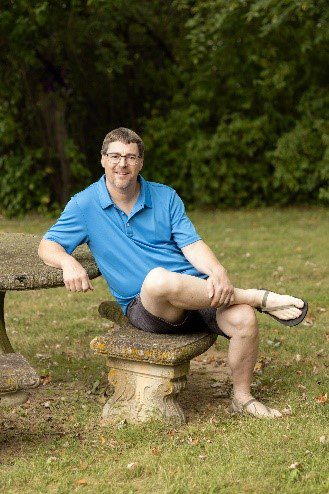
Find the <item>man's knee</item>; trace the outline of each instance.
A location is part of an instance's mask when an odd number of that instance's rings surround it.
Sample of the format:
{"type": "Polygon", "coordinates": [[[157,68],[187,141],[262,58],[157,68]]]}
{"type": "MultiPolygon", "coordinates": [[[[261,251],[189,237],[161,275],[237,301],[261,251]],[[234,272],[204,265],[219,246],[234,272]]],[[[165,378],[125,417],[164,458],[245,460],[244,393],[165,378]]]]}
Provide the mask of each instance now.
{"type": "Polygon", "coordinates": [[[240,336],[245,338],[258,337],[258,327],[256,315],[254,309],[248,305],[242,304],[237,306],[236,307],[236,311],[234,319],[234,324],[239,333],[240,336]]]}
{"type": "Polygon", "coordinates": [[[150,295],[157,297],[164,297],[170,294],[176,289],[177,281],[173,275],[175,274],[161,267],[158,267],[151,270],[146,276],[142,285],[142,291],[146,291],[150,295]]]}

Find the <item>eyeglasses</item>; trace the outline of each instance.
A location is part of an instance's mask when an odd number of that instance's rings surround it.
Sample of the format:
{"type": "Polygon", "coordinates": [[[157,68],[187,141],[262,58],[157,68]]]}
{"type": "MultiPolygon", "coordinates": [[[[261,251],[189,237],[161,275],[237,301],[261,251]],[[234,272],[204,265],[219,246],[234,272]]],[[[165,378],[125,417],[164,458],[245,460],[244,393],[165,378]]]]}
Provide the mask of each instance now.
{"type": "Polygon", "coordinates": [[[136,163],[140,157],[134,154],[130,154],[122,155],[118,153],[105,153],[105,156],[107,156],[111,164],[119,164],[119,163],[123,157],[126,162],[126,160],[131,165],[137,164],[136,163]]]}

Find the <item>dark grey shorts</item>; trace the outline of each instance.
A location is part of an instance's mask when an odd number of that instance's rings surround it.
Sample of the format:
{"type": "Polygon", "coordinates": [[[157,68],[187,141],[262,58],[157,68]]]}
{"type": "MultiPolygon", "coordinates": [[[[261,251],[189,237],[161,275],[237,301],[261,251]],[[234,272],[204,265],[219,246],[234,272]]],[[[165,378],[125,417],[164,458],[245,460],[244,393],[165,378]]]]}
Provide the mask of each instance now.
{"type": "Polygon", "coordinates": [[[147,332],[151,332],[161,334],[174,334],[183,333],[187,334],[205,332],[215,333],[229,339],[218,326],[216,319],[216,308],[209,308],[197,310],[187,310],[184,320],[177,324],[169,322],[148,312],[142,304],[139,294],[129,303],[126,315],[132,324],[139,329],[147,332]]]}

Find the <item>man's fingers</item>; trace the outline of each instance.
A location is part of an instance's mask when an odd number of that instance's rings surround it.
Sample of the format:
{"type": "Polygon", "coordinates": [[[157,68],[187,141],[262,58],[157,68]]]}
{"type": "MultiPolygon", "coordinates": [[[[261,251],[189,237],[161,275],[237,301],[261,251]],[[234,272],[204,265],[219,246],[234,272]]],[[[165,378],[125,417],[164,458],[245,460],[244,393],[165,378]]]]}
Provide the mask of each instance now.
{"type": "Polygon", "coordinates": [[[82,291],[82,283],[81,279],[75,279],[74,282],[77,293],[78,292],[82,291]]]}
{"type": "Polygon", "coordinates": [[[219,307],[217,306],[221,305],[220,301],[222,293],[222,289],[218,287],[217,286],[217,290],[215,286],[215,291],[211,305],[211,307],[219,307]]]}
{"type": "Polygon", "coordinates": [[[76,288],[74,280],[69,280],[69,287],[70,291],[75,292],[76,290],[76,288]]]}
{"type": "Polygon", "coordinates": [[[94,289],[89,279],[88,277],[88,279],[89,289],[91,290],[95,290],[94,289]]]}
{"type": "Polygon", "coordinates": [[[89,280],[86,276],[86,278],[83,278],[82,281],[81,285],[82,287],[82,291],[85,292],[89,290],[90,289],[90,285],[89,280]]]}
{"type": "Polygon", "coordinates": [[[214,294],[214,290],[213,283],[210,277],[209,279],[208,277],[207,281],[208,297],[211,298],[212,298],[214,294]]]}

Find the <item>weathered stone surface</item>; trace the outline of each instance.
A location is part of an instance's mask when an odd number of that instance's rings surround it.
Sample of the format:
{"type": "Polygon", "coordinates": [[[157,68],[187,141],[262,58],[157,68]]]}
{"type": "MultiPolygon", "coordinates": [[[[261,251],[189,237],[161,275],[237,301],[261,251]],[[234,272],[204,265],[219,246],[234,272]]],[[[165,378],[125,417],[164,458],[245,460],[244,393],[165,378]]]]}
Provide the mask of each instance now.
{"type": "Polygon", "coordinates": [[[22,355],[18,353],[8,353],[0,356],[0,396],[5,393],[10,393],[38,386],[39,382],[39,377],[36,372],[22,355]]]}
{"type": "MultiPolygon", "coordinates": [[[[0,290],[19,290],[47,288],[64,285],[62,274],[62,270],[45,265],[38,256],[37,252],[38,246],[42,237],[37,235],[18,233],[0,233],[0,290]]],[[[92,255],[86,245],[78,247],[73,254],[76,259],[82,264],[88,273],[90,279],[97,277],[100,273],[92,255]]]]}
{"type": "Polygon", "coordinates": [[[99,312],[102,317],[110,318],[114,326],[107,334],[94,338],[90,345],[95,352],[107,356],[107,363],[110,368],[108,377],[115,390],[113,395],[104,407],[102,417],[105,422],[116,422],[124,419],[131,422],[141,422],[154,418],[178,425],[185,423],[185,416],[176,398],[180,391],[185,387],[186,379],[189,369],[189,363],[192,358],[203,353],[215,342],[217,335],[204,333],[165,335],[144,332],[131,325],[129,321],[123,314],[119,305],[115,302],[103,302],[99,307],[99,312]]]}
{"type": "Polygon", "coordinates": [[[115,302],[103,302],[99,308],[100,314],[116,322],[107,334],[94,338],[89,346],[97,353],[103,354],[114,357],[137,361],[168,365],[173,365],[188,361],[206,351],[218,339],[216,334],[201,333],[174,335],[169,335],[149,333],[140,330],[131,325],[128,319],[123,315],[119,305],[115,302]]]}
{"type": "Polygon", "coordinates": [[[109,381],[114,387],[115,392],[103,408],[102,419],[106,422],[117,422],[125,419],[130,422],[143,422],[153,418],[163,420],[177,426],[185,423],[185,416],[176,398],[179,393],[186,385],[186,378],[189,368],[189,362],[174,366],[157,365],[144,362],[136,362],[110,357],[108,363],[110,370],[108,375],[109,381]]]}

